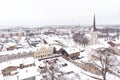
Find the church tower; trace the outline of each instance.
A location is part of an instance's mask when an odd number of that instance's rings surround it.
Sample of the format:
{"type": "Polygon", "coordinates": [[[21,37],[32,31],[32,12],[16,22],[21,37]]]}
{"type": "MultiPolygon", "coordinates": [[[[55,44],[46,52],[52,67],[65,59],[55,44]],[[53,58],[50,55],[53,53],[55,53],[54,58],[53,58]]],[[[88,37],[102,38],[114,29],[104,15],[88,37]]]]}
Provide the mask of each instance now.
{"type": "Polygon", "coordinates": [[[93,24],[93,31],[97,31],[96,26],[95,14],[94,13],[93,24]]]}
{"type": "Polygon", "coordinates": [[[90,31],[91,38],[90,39],[90,44],[95,45],[93,44],[97,44],[98,40],[97,42],[98,34],[96,27],[95,14],[94,15],[93,22],[92,31],[90,31]]]}

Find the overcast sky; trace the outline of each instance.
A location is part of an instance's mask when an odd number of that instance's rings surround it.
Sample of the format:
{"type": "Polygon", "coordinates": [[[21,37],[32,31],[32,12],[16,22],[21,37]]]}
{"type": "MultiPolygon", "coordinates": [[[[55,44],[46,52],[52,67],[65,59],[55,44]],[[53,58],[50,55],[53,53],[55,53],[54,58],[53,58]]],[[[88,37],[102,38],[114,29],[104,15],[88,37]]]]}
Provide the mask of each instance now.
{"type": "Polygon", "coordinates": [[[94,12],[96,16],[96,23],[99,24],[120,24],[120,0],[0,0],[0,25],[57,25],[76,24],[76,25],[83,24],[92,24],[94,12]]]}

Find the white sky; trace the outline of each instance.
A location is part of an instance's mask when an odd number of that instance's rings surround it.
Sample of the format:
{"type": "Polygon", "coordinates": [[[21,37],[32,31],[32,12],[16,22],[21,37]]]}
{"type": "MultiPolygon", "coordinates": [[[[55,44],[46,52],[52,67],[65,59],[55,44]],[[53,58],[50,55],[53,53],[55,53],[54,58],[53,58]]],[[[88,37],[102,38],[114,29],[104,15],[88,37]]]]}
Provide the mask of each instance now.
{"type": "Polygon", "coordinates": [[[96,15],[96,23],[99,24],[120,24],[120,0],[0,0],[0,25],[57,25],[62,24],[60,25],[69,24],[92,24],[94,12],[96,15]]]}

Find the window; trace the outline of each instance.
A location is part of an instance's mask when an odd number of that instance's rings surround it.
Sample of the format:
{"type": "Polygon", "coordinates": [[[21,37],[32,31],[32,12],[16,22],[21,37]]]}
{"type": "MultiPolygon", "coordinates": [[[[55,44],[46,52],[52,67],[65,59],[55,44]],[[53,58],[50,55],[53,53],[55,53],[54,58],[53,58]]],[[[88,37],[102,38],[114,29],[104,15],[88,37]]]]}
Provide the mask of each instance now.
{"type": "Polygon", "coordinates": [[[41,57],[42,59],[42,54],[41,57]]]}

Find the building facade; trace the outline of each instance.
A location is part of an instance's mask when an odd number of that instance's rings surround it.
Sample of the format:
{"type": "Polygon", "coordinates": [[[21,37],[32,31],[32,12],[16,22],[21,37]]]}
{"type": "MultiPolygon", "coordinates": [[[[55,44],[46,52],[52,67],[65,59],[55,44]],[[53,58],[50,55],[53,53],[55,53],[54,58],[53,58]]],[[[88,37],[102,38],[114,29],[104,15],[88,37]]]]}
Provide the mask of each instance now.
{"type": "Polygon", "coordinates": [[[34,57],[34,51],[25,51],[27,52],[23,51],[25,52],[18,50],[20,51],[15,52],[14,50],[12,51],[6,51],[2,53],[0,53],[0,62],[3,62],[16,59],[25,58],[30,57],[34,57]],[[5,54],[6,53],[8,54],[5,54]]]}
{"type": "Polygon", "coordinates": [[[44,45],[46,46],[42,46],[38,47],[38,48],[34,55],[35,58],[40,58],[40,59],[49,57],[50,56],[53,54],[53,47],[48,45],[44,45]]]}
{"type": "Polygon", "coordinates": [[[24,31],[20,31],[16,32],[0,32],[0,38],[10,38],[14,36],[23,37],[21,36],[26,36],[26,32],[24,31]]]}

